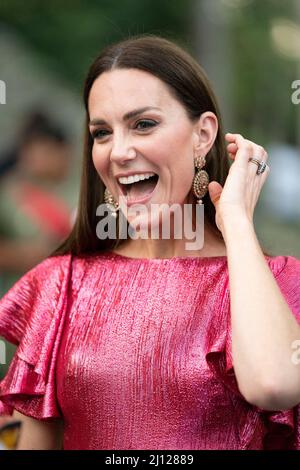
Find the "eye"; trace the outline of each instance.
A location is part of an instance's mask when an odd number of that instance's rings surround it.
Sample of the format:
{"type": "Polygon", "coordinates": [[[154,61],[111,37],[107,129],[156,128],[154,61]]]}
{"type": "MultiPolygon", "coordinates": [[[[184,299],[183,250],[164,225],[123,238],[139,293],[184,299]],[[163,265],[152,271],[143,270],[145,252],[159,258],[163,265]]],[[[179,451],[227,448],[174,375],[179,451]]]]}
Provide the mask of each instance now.
{"type": "MultiPolygon", "coordinates": [[[[137,129],[141,131],[146,131],[151,128],[157,125],[158,124],[156,121],[148,119],[142,119],[144,120],[140,120],[135,123],[135,129],[137,129]]],[[[91,134],[93,139],[96,140],[102,140],[111,133],[106,129],[96,129],[91,132],[91,134]]]]}
{"type": "Polygon", "coordinates": [[[99,140],[103,138],[104,137],[106,137],[109,133],[110,132],[105,129],[95,129],[95,130],[91,132],[93,139],[97,139],[99,140]]]}
{"type": "Polygon", "coordinates": [[[144,119],[138,121],[135,126],[138,130],[146,130],[155,126],[158,124],[156,121],[147,119],[148,120],[144,119]]]}

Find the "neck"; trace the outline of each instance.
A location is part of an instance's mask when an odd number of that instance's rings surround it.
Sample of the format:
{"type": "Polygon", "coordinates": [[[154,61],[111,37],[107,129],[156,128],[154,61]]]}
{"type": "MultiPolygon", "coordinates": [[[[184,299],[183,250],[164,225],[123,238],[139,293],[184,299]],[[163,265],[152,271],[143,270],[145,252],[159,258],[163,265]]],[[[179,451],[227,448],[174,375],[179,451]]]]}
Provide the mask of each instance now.
{"type": "Polygon", "coordinates": [[[218,238],[207,225],[204,228],[204,242],[202,248],[198,249],[187,249],[187,243],[191,243],[191,241],[186,239],[139,239],[135,240],[129,239],[120,243],[114,251],[125,256],[141,258],[161,258],[184,257],[205,257],[226,256],[226,247],[224,241],[218,238]]]}

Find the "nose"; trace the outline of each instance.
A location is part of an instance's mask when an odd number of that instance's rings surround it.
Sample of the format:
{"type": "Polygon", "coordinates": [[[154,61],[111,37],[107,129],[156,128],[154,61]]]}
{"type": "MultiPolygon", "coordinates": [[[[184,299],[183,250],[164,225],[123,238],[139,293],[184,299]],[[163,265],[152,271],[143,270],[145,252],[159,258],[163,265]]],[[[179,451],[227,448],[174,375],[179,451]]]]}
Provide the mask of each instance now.
{"type": "Polygon", "coordinates": [[[136,152],[129,140],[122,136],[115,136],[113,140],[113,142],[110,155],[110,159],[112,162],[116,162],[120,164],[125,163],[129,160],[133,160],[136,156],[136,152]]]}

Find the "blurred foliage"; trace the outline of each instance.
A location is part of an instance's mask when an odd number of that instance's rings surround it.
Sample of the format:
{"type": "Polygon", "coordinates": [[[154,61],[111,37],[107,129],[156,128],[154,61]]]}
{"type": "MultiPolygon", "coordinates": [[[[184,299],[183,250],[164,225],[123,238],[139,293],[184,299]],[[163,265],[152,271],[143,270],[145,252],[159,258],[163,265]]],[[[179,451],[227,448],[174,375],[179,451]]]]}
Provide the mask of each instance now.
{"type": "Polygon", "coordinates": [[[297,107],[291,104],[291,83],[297,78],[297,61],[282,56],[275,50],[270,33],[274,19],[285,19],[296,21],[293,1],[271,0],[253,0],[249,5],[237,11],[232,17],[230,27],[231,41],[234,46],[233,63],[234,91],[233,96],[234,102],[235,120],[239,127],[241,133],[245,133],[249,138],[264,144],[273,139],[281,140],[291,144],[296,144],[298,130],[296,124],[297,107]]]}
{"type": "MultiPolygon", "coordinates": [[[[80,91],[90,63],[104,46],[132,35],[146,33],[159,34],[175,40],[186,47],[193,53],[194,43],[191,20],[196,14],[196,4],[207,0],[55,0],[46,3],[40,0],[0,0],[0,24],[9,27],[24,39],[37,54],[37,60],[48,69],[54,71],[66,79],[75,91],[80,91]]],[[[232,68],[232,79],[229,85],[233,89],[231,105],[234,111],[235,126],[250,139],[266,144],[273,136],[292,144],[297,142],[297,129],[295,125],[297,109],[290,104],[291,82],[297,78],[295,61],[280,56],[272,43],[270,32],[273,20],[277,18],[294,19],[294,0],[283,2],[279,0],[250,0],[239,7],[224,6],[223,12],[226,18],[226,27],[229,35],[232,53],[227,65],[232,68]]],[[[217,23],[211,34],[220,34],[217,23]]],[[[224,5],[226,0],[210,0],[224,5]]]]}
{"type": "Polygon", "coordinates": [[[0,0],[0,22],[15,30],[18,34],[22,36],[39,55],[40,62],[65,77],[75,89],[80,88],[90,64],[93,59],[105,45],[132,35],[145,33],[160,34],[179,41],[187,35],[188,22],[187,17],[189,9],[190,0],[144,0],[140,1],[132,0],[53,0],[46,2],[39,0],[0,0]]]}

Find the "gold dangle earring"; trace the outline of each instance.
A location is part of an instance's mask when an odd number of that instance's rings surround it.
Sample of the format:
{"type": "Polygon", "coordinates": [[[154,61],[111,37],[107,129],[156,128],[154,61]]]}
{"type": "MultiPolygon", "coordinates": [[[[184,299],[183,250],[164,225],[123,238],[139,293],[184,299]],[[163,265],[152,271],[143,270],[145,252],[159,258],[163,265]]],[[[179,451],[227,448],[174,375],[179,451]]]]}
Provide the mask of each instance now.
{"type": "Polygon", "coordinates": [[[203,203],[202,199],[208,191],[209,177],[208,173],[204,170],[200,170],[205,166],[206,163],[205,156],[199,156],[195,158],[194,162],[196,170],[196,173],[193,180],[192,190],[194,195],[197,199],[197,204],[201,204],[203,203]]]}
{"type": "Polygon", "coordinates": [[[111,212],[111,215],[116,218],[118,215],[119,206],[118,202],[116,202],[113,196],[107,188],[106,188],[104,192],[104,201],[108,208],[111,212]]]}

